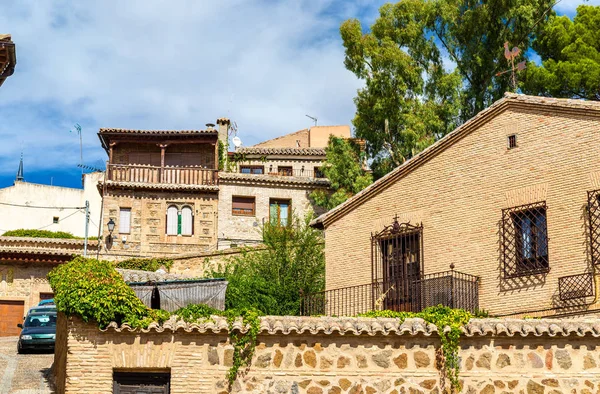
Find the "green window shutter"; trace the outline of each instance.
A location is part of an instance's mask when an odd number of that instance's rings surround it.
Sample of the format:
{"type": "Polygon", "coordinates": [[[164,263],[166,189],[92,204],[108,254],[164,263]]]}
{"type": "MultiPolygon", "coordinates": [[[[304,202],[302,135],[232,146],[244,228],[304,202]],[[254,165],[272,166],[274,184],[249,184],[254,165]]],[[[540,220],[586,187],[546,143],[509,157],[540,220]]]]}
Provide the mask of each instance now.
{"type": "Polygon", "coordinates": [[[278,204],[276,203],[271,203],[270,206],[270,220],[271,224],[275,225],[278,224],[278,204]]]}
{"type": "Polygon", "coordinates": [[[178,212],[178,219],[177,230],[177,234],[180,235],[182,234],[182,217],[181,212],[178,212]]]}

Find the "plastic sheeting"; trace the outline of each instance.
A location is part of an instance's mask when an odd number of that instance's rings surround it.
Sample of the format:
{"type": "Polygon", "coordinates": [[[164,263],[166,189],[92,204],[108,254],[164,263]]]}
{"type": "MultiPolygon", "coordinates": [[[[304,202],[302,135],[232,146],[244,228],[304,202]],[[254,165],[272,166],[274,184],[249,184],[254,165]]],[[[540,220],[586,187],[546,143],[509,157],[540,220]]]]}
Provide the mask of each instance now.
{"type": "Polygon", "coordinates": [[[225,295],[228,283],[225,279],[206,279],[202,280],[188,280],[161,282],[129,283],[129,285],[146,306],[152,307],[152,295],[156,287],[160,300],[160,309],[173,312],[190,304],[205,304],[215,309],[224,310],[225,306],[225,295]]]}

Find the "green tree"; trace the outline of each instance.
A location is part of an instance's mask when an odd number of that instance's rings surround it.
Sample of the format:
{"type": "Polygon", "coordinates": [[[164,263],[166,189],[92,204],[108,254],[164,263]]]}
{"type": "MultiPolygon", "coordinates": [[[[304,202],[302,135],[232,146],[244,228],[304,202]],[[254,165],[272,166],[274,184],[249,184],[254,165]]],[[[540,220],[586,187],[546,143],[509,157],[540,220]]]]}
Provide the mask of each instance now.
{"type": "Polygon", "coordinates": [[[359,21],[355,19],[345,21],[340,29],[345,49],[345,67],[365,82],[365,87],[359,90],[355,101],[357,112],[353,121],[357,137],[367,140],[367,152],[373,160],[372,167],[377,178],[409,159],[502,96],[509,86],[508,75],[495,76],[497,72],[507,68],[503,46],[506,41],[512,46],[518,46],[524,55],[530,46],[534,30],[545,24],[549,14],[551,0],[490,0],[486,1],[458,0],[402,0],[395,4],[387,4],[381,7],[379,17],[368,32],[364,33],[359,21]]]}
{"type": "Polygon", "coordinates": [[[330,136],[326,150],[326,159],[322,167],[323,174],[330,180],[333,193],[323,190],[316,190],[311,193],[311,197],[316,205],[328,209],[332,209],[363,189],[367,186],[372,183],[372,176],[363,169],[361,163],[363,160],[359,150],[358,144],[352,141],[341,138],[330,136]]]}
{"type": "Polygon", "coordinates": [[[247,250],[240,256],[232,259],[225,264],[212,269],[208,274],[209,277],[226,278],[229,282],[226,295],[226,309],[256,309],[267,315],[300,315],[300,293],[308,294],[323,290],[325,277],[324,243],[321,232],[309,226],[312,214],[303,219],[294,216],[291,224],[287,226],[274,225],[267,222],[262,229],[263,242],[266,248],[262,250],[247,250]]]}
{"type": "Polygon", "coordinates": [[[600,100],[600,7],[582,5],[577,8],[577,13],[573,21],[566,16],[553,16],[548,24],[541,31],[532,46],[542,59],[542,64],[529,63],[521,86],[523,91],[527,93],[547,96],[577,98],[592,100],[600,100]]]}

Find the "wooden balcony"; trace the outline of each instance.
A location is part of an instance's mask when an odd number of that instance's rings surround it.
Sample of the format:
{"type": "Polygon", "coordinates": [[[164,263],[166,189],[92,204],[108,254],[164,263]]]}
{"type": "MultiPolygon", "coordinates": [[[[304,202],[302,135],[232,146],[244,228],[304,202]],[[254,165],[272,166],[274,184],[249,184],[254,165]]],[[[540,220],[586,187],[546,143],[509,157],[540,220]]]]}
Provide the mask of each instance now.
{"type": "Polygon", "coordinates": [[[161,184],[204,185],[218,185],[218,170],[195,167],[160,167],[144,165],[109,164],[108,167],[108,181],[122,182],[156,184],[161,184]]]}

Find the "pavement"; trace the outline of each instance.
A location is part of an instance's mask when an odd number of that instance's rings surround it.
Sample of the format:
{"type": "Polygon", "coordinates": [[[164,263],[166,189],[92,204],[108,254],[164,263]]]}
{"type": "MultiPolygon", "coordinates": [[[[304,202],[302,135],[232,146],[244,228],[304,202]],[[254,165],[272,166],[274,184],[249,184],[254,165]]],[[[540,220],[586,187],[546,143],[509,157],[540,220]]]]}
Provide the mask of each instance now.
{"type": "Polygon", "coordinates": [[[17,354],[17,345],[18,337],[0,337],[0,394],[49,394],[54,392],[50,387],[49,379],[51,374],[51,369],[54,359],[54,353],[45,353],[17,354]]]}

